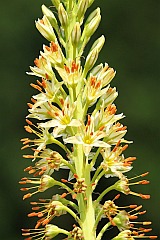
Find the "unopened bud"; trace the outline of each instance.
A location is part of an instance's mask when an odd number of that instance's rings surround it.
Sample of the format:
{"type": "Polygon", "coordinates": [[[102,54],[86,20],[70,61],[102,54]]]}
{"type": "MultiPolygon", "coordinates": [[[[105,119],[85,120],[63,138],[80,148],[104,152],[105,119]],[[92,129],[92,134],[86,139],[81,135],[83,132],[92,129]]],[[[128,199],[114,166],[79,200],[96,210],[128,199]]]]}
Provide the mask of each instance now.
{"type": "Polygon", "coordinates": [[[68,21],[68,16],[66,11],[65,8],[64,8],[62,3],[60,3],[58,9],[58,13],[59,19],[63,28],[64,27],[67,25],[68,21]]]}
{"type": "Polygon", "coordinates": [[[85,23],[85,25],[89,24],[93,19],[100,15],[100,8],[99,7],[93,11],[88,17],[85,23]]]}
{"type": "Polygon", "coordinates": [[[75,45],[77,45],[79,42],[81,35],[81,30],[79,22],[76,22],[73,28],[71,35],[72,44],[75,45]]]}
{"type": "Polygon", "coordinates": [[[47,17],[51,24],[53,28],[57,31],[58,30],[58,26],[57,21],[52,11],[49,9],[43,4],[42,6],[42,10],[43,14],[47,17]]]}
{"type": "Polygon", "coordinates": [[[108,70],[101,75],[100,73],[100,78],[104,79],[103,80],[102,84],[103,86],[103,87],[110,83],[115,76],[116,73],[113,68],[108,68],[108,70]]]}
{"type": "Polygon", "coordinates": [[[100,8],[98,8],[92,12],[87,19],[85,23],[85,25],[82,37],[83,39],[86,38],[90,38],[94,33],[98,27],[101,19],[100,10],[100,8]]]}
{"type": "Polygon", "coordinates": [[[105,42],[105,38],[103,34],[102,36],[95,41],[92,46],[90,51],[91,51],[96,47],[98,50],[100,52],[105,42]]]}
{"type": "Polygon", "coordinates": [[[60,2],[60,0],[51,0],[54,6],[58,9],[60,2]]]}
{"type": "Polygon", "coordinates": [[[36,27],[43,36],[49,41],[54,41],[54,42],[56,41],[56,37],[51,24],[46,16],[45,17],[44,15],[42,20],[38,19],[38,21],[36,21],[36,27]]]}
{"type": "Polygon", "coordinates": [[[86,62],[84,67],[86,71],[89,71],[94,65],[97,60],[98,56],[98,52],[99,53],[97,48],[96,48],[92,50],[88,55],[86,59],[86,62]]]}
{"type": "Polygon", "coordinates": [[[90,74],[94,76],[98,75],[102,70],[103,68],[103,64],[102,63],[98,65],[91,70],[90,74]]]}
{"type": "Polygon", "coordinates": [[[77,17],[80,23],[81,23],[82,20],[87,9],[89,4],[89,0],[81,0],[79,6],[78,5],[77,17]]]}

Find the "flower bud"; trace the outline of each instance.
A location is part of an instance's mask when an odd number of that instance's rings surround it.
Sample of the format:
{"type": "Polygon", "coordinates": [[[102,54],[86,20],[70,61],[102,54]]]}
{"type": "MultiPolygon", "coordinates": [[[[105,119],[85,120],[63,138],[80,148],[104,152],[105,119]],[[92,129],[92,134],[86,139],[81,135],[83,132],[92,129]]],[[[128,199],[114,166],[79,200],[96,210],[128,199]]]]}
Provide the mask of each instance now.
{"type": "Polygon", "coordinates": [[[82,39],[89,39],[94,33],[98,27],[101,19],[100,10],[100,8],[98,8],[92,12],[89,16],[85,23],[85,25],[84,30],[82,35],[82,39]]]}
{"type": "Polygon", "coordinates": [[[89,4],[89,0],[81,0],[79,6],[78,5],[77,17],[80,23],[81,23],[82,20],[87,9],[89,4]]]}
{"type": "Polygon", "coordinates": [[[93,11],[88,17],[85,23],[85,25],[89,24],[95,17],[98,17],[96,16],[100,14],[100,8],[99,7],[93,11]]]}
{"type": "Polygon", "coordinates": [[[118,91],[117,93],[116,88],[108,88],[107,92],[100,97],[99,102],[100,106],[103,102],[104,106],[105,107],[106,107],[114,101],[118,95],[118,91]]]}
{"type": "Polygon", "coordinates": [[[96,48],[92,50],[88,55],[86,59],[86,62],[84,68],[87,72],[92,68],[97,60],[98,56],[98,52],[99,53],[97,48],[96,48]]]}
{"type": "Polygon", "coordinates": [[[46,238],[44,239],[51,239],[58,235],[58,234],[63,233],[68,235],[68,231],[65,230],[60,228],[55,225],[49,224],[47,224],[46,227],[45,232],[45,236],[46,238]]]}
{"type": "Polygon", "coordinates": [[[103,68],[103,64],[102,63],[98,65],[93,68],[90,73],[91,75],[95,76],[101,72],[103,68]]]}
{"type": "Polygon", "coordinates": [[[103,87],[109,84],[115,76],[116,73],[113,68],[108,67],[107,71],[106,71],[98,76],[98,78],[104,79],[103,80],[102,84],[103,86],[103,87]]]}
{"type": "Polygon", "coordinates": [[[65,8],[64,8],[62,3],[60,3],[58,9],[58,13],[59,19],[63,28],[64,27],[67,25],[68,21],[68,16],[66,11],[65,8]]]}
{"type": "Polygon", "coordinates": [[[38,19],[38,21],[36,21],[36,27],[43,36],[49,41],[54,41],[54,42],[56,41],[56,37],[51,24],[46,16],[45,17],[44,15],[42,20],[38,19]]]}
{"type": "Polygon", "coordinates": [[[77,45],[79,42],[81,36],[81,32],[80,23],[78,22],[76,22],[73,28],[71,35],[71,40],[73,45],[77,45]]]}
{"type": "Polygon", "coordinates": [[[60,2],[60,0],[51,0],[54,6],[58,9],[60,2]]]}
{"type": "Polygon", "coordinates": [[[96,47],[98,50],[100,52],[105,42],[105,38],[103,34],[102,36],[95,41],[92,46],[90,51],[91,51],[96,47]]]}
{"type": "Polygon", "coordinates": [[[42,10],[43,14],[47,17],[51,24],[53,28],[57,31],[58,30],[58,26],[57,21],[52,11],[49,9],[43,4],[42,6],[42,10]]]}

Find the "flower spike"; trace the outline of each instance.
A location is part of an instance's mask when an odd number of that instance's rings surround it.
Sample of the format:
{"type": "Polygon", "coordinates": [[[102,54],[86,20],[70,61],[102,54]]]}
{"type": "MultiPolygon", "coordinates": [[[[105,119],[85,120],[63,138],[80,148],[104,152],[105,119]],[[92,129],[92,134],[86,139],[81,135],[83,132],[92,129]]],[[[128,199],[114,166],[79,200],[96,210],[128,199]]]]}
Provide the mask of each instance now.
{"type": "Polygon", "coordinates": [[[149,199],[150,195],[132,191],[132,186],[150,184],[145,178],[149,172],[131,178],[127,177],[128,172],[132,170],[136,156],[126,156],[126,150],[132,141],[126,140],[127,127],[121,123],[124,117],[124,113],[119,113],[114,101],[118,95],[116,88],[110,85],[116,74],[116,70],[107,63],[97,63],[99,55],[103,48],[105,41],[104,34],[99,37],[87,48],[88,43],[100,24],[101,18],[101,12],[99,6],[90,13],[89,9],[95,0],[51,0],[53,6],[48,7],[43,4],[42,9],[43,16],[34,23],[40,34],[49,42],[44,44],[39,54],[34,61],[34,66],[30,66],[30,70],[27,74],[39,78],[29,85],[38,93],[31,97],[31,101],[27,103],[29,112],[26,118],[26,123],[24,127],[27,137],[21,139],[22,145],[21,149],[28,152],[22,156],[29,162],[23,171],[30,176],[22,178],[19,183],[24,186],[20,191],[28,192],[23,196],[24,200],[41,193],[45,196],[31,202],[32,210],[27,217],[36,219],[35,227],[31,229],[22,229],[22,236],[27,240],[48,240],[53,239],[60,234],[60,239],[73,240],[102,240],[105,232],[107,237],[108,230],[113,231],[113,240],[156,239],[158,236],[148,235],[153,230],[149,227],[152,222],[142,220],[141,216],[147,212],[141,206],[134,203],[124,206],[119,206],[118,202],[120,197],[119,193],[110,201],[108,193],[113,190],[125,194],[127,198],[129,194],[145,199],[149,199]],[[56,218],[68,213],[75,222],[71,230],[66,224],[65,229],[55,226],[56,218]],[[109,184],[108,178],[115,178],[114,184],[110,185],[97,194],[95,192],[102,178],[109,184]],[[52,194],[52,189],[58,193],[48,198],[44,195],[49,188],[48,194],[52,194]],[[101,220],[105,223],[99,225],[101,220]],[[66,169],[68,176],[64,173],[66,169]],[[140,177],[144,179],[136,180],[140,177]]]}

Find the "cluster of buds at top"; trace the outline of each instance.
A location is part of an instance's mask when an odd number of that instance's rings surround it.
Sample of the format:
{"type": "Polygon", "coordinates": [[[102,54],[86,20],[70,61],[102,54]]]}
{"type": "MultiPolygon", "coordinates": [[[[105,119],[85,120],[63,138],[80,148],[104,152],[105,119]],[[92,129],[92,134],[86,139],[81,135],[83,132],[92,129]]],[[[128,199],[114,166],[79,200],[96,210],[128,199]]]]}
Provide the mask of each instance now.
{"type": "Polygon", "coordinates": [[[31,149],[32,153],[23,155],[25,159],[32,159],[33,164],[26,167],[24,171],[33,177],[22,177],[20,184],[27,186],[20,189],[28,192],[22,199],[27,199],[38,193],[44,192],[50,188],[58,186],[60,191],[49,199],[41,199],[31,202],[32,212],[27,216],[38,218],[34,229],[23,229],[22,234],[26,240],[49,240],[60,234],[66,235],[67,240],[101,240],[106,230],[117,228],[120,233],[112,240],[133,240],[137,238],[145,238],[154,239],[158,237],[146,234],[152,229],[144,227],[152,223],[148,221],[134,221],[146,211],[139,211],[143,206],[132,205],[120,207],[114,202],[120,195],[115,196],[114,200],[108,200],[102,205],[104,199],[110,191],[115,190],[126,195],[131,194],[148,200],[151,195],[134,192],[130,189],[131,185],[139,184],[141,185],[148,184],[149,180],[131,181],[138,177],[145,177],[148,173],[128,179],[125,174],[131,170],[136,157],[125,157],[124,152],[131,142],[124,138],[128,128],[119,122],[124,118],[123,112],[118,114],[114,101],[118,95],[115,87],[109,85],[117,72],[106,63],[95,65],[100,52],[105,42],[105,36],[101,36],[93,43],[87,55],[85,47],[97,29],[101,19],[100,8],[94,9],[85,21],[85,13],[95,0],[52,0],[54,11],[42,4],[43,18],[36,21],[36,26],[39,31],[49,42],[43,48],[38,57],[34,61],[34,65],[27,74],[40,78],[30,85],[39,92],[32,96],[29,106],[29,113],[26,119],[27,124],[24,128],[29,135],[35,135],[31,138],[27,137],[21,140],[23,144],[22,149],[31,149]],[[66,230],[51,223],[53,219],[64,214],[70,214],[76,222],[72,230],[66,230]],[[95,193],[98,184],[102,177],[107,179],[112,176],[116,179],[114,184],[106,188],[95,198],[95,193]],[[97,234],[97,225],[106,217],[107,222],[97,234]],[[68,179],[64,179],[57,172],[63,173],[63,169],[69,170],[68,179]],[[143,227],[138,227],[139,223],[143,227]]]}

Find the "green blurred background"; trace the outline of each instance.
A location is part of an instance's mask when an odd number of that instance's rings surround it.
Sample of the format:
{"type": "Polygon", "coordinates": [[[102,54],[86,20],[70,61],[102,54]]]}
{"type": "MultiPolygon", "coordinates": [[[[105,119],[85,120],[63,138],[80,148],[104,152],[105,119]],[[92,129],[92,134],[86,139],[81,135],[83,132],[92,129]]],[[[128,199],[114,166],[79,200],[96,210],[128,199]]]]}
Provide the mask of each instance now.
{"type": "MultiPolygon", "coordinates": [[[[137,189],[143,193],[148,193],[152,195],[151,200],[142,200],[138,198],[122,197],[122,206],[129,202],[141,204],[147,209],[147,213],[144,219],[153,221],[153,234],[160,234],[160,164],[159,153],[160,147],[159,143],[160,133],[160,113],[159,109],[160,99],[160,63],[159,59],[160,47],[160,0],[136,0],[132,1],[124,0],[96,0],[92,7],[100,6],[102,13],[102,21],[94,39],[102,34],[106,36],[106,43],[100,55],[99,62],[107,62],[117,70],[117,77],[113,80],[112,85],[117,87],[119,94],[116,104],[118,108],[118,113],[122,112],[128,117],[122,121],[128,126],[128,132],[126,138],[134,141],[126,152],[127,156],[136,156],[139,160],[135,162],[132,174],[134,176],[146,171],[150,171],[149,179],[151,184],[137,189]]],[[[23,128],[27,111],[27,103],[32,95],[34,90],[28,84],[35,80],[24,73],[29,70],[29,65],[33,65],[33,60],[38,56],[43,44],[44,40],[34,26],[34,20],[42,16],[40,7],[42,3],[51,6],[50,0],[43,1],[19,0],[12,1],[6,0],[1,3],[0,39],[1,57],[1,92],[0,96],[1,108],[0,129],[1,137],[0,152],[1,170],[0,181],[1,185],[0,202],[0,209],[1,213],[0,222],[0,239],[7,240],[13,240],[22,239],[20,229],[30,226],[34,226],[34,222],[26,216],[30,211],[29,201],[22,201],[22,194],[19,190],[18,180],[24,176],[23,168],[30,165],[30,161],[22,158],[21,146],[19,139],[27,136],[23,128]]],[[[106,182],[102,181],[103,188],[106,182]]],[[[108,236],[103,239],[110,239],[108,236]]]]}

